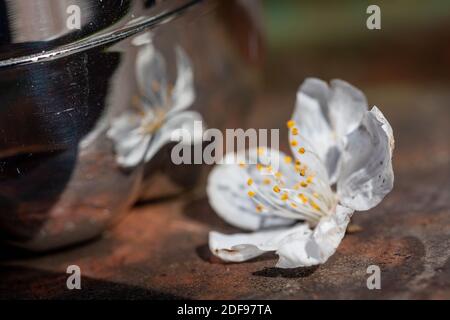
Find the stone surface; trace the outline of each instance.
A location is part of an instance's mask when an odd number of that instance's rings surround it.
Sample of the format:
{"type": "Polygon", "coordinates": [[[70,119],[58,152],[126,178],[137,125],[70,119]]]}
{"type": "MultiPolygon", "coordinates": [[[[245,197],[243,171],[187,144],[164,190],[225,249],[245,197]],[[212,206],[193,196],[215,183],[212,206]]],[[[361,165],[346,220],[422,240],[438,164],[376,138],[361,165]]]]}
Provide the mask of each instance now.
{"type": "MultiPolygon", "coordinates": [[[[181,197],[137,206],[120,223],[101,238],[83,245],[43,255],[35,256],[6,247],[1,249],[0,276],[0,298],[135,298],[171,299],[184,298],[205,299],[228,298],[251,299],[266,298],[306,299],[329,298],[450,298],[450,201],[448,131],[445,116],[447,109],[439,104],[414,107],[414,112],[410,112],[408,96],[401,96],[406,105],[391,109],[389,103],[383,109],[394,127],[396,139],[396,147],[394,163],[396,176],[394,189],[380,205],[368,212],[355,214],[352,223],[357,226],[344,239],[336,253],[326,264],[317,267],[288,270],[274,268],[276,256],[267,255],[250,262],[238,264],[223,264],[210,254],[207,245],[208,230],[237,231],[218,218],[208,205],[202,186],[181,197]],[[82,290],[67,291],[65,269],[72,264],[80,266],[82,274],[82,290]],[[377,264],[381,269],[382,290],[367,290],[367,266],[377,264]]],[[[261,108],[269,108],[273,99],[266,99],[266,105],[262,104],[261,108]]]]}

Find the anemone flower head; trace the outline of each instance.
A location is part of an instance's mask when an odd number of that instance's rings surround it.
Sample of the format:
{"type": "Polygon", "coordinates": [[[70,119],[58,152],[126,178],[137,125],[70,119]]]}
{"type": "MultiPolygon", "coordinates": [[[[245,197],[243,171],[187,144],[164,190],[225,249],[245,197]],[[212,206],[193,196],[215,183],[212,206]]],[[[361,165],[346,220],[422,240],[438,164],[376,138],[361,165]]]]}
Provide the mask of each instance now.
{"type": "Polygon", "coordinates": [[[392,156],[394,148],[393,130],[377,106],[368,111],[366,98],[360,90],[341,80],[332,80],[330,85],[318,79],[308,78],[298,90],[296,104],[292,119],[287,122],[292,156],[270,149],[261,149],[226,155],[224,162],[213,169],[208,179],[207,193],[211,206],[225,220],[232,225],[254,232],[227,235],[212,231],[209,236],[209,245],[212,253],[224,260],[236,262],[248,260],[269,251],[275,252],[279,257],[276,267],[287,268],[317,265],[325,262],[336,250],[344,235],[351,217],[355,210],[364,211],[376,206],[393,188],[392,156]]]}

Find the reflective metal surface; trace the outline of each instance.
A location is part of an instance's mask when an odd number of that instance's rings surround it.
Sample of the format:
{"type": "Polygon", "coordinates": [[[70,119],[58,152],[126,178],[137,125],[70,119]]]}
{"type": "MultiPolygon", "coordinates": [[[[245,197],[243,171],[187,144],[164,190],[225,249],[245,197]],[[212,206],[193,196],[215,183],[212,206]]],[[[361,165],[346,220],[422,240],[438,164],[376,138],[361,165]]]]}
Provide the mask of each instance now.
{"type": "MultiPolygon", "coordinates": [[[[119,0],[109,1],[5,0],[0,2],[0,233],[3,240],[34,250],[48,250],[89,239],[99,234],[126,211],[140,196],[151,199],[191,188],[195,185],[201,171],[199,166],[174,166],[169,159],[170,145],[162,148],[150,162],[126,170],[117,165],[113,143],[106,135],[111,119],[130,107],[137,90],[135,67],[137,48],[132,43],[134,37],[151,28],[157,46],[168,56],[173,56],[173,47],[178,44],[185,48],[193,62],[197,95],[193,108],[201,113],[209,125],[219,128],[242,126],[246,117],[243,104],[251,98],[252,76],[242,69],[245,50],[243,55],[238,35],[229,35],[230,29],[208,15],[220,2],[119,0]],[[68,15],[66,9],[69,4],[79,5],[81,14],[81,30],[68,30],[66,23],[68,15]],[[236,79],[233,83],[227,82],[230,78],[236,79]]],[[[229,8],[236,5],[234,1],[225,3],[225,18],[229,8]]]]}
{"type": "MultiPolygon", "coordinates": [[[[78,1],[83,19],[81,30],[69,31],[66,26],[68,1],[43,1],[2,1],[2,17],[8,17],[9,24],[3,24],[0,51],[3,59],[0,71],[1,104],[0,111],[0,225],[3,237],[30,248],[39,250],[58,247],[95,236],[130,205],[136,198],[142,174],[142,167],[127,171],[117,168],[111,143],[105,136],[107,118],[127,107],[134,90],[133,46],[124,43],[122,48],[113,48],[119,39],[125,39],[128,34],[112,39],[121,27],[114,26],[120,21],[124,26],[131,17],[143,17],[146,5],[140,1],[78,1]]],[[[143,24],[127,26],[129,35],[136,34],[143,24]]],[[[164,20],[156,17],[157,23],[164,20]]]]}

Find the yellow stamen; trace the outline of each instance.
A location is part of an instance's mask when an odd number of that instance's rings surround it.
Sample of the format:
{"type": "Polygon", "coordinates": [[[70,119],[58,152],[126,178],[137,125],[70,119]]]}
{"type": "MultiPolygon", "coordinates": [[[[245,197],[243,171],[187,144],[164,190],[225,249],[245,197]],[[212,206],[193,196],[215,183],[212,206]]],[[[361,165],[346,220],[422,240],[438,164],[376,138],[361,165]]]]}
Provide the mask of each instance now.
{"type": "Polygon", "coordinates": [[[291,146],[295,147],[296,145],[297,147],[298,143],[296,140],[292,140],[290,144],[291,144],[291,146]]]}
{"type": "Polygon", "coordinates": [[[248,195],[249,197],[253,197],[257,194],[253,191],[248,191],[248,195]]]}
{"type": "Polygon", "coordinates": [[[319,198],[319,194],[316,192],[314,192],[313,195],[315,198],[319,198]]]}
{"type": "Polygon", "coordinates": [[[134,95],[131,100],[131,105],[138,113],[141,117],[144,117],[146,113],[140,102],[140,98],[136,95],[134,95]]]}
{"type": "Polygon", "coordinates": [[[290,119],[287,123],[287,127],[290,129],[294,127],[295,125],[295,121],[291,119],[291,121],[290,119]]]}
{"type": "Polygon", "coordinates": [[[276,174],[275,172],[275,177],[279,179],[282,177],[282,173],[281,172],[277,172],[276,174]]]}
{"type": "Polygon", "coordinates": [[[285,201],[289,199],[288,195],[289,194],[285,193],[281,196],[281,200],[285,201]]]}
{"type": "Polygon", "coordinates": [[[155,114],[155,116],[153,120],[147,123],[143,124],[142,123],[141,130],[145,133],[152,133],[159,129],[163,124],[165,120],[166,114],[163,110],[158,110],[155,114]]]}
{"type": "Polygon", "coordinates": [[[301,193],[297,195],[299,196],[298,197],[302,200],[303,203],[307,203],[308,199],[308,198],[301,193]]]}
{"type": "Polygon", "coordinates": [[[298,149],[298,151],[300,154],[304,154],[305,153],[305,149],[302,147],[298,149]]]}
{"type": "Polygon", "coordinates": [[[310,204],[315,210],[320,211],[320,207],[312,200],[308,201],[310,202],[310,204]]]}
{"type": "Polygon", "coordinates": [[[297,135],[298,133],[298,129],[294,127],[294,129],[293,127],[291,131],[292,135],[297,135]]]}
{"type": "Polygon", "coordinates": [[[295,163],[295,165],[300,166],[301,164],[302,163],[298,160],[296,160],[295,163]]]}
{"type": "Polygon", "coordinates": [[[273,188],[273,190],[275,193],[279,193],[281,190],[276,184],[273,188]]]}
{"type": "Polygon", "coordinates": [[[271,184],[271,180],[269,178],[265,178],[263,181],[264,184],[267,185],[271,184]]]}
{"type": "Polygon", "coordinates": [[[250,177],[247,181],[247,185],[250,186],[253,184],[253,181],[250,177]]]}
{"type": "Polygon", "coordinates": [[[298,206],[293,202],[290,203],[290,204],[293,208],[297,208],[298,206]]]}
{"type": "Polygon", "coordinates": [[[245,168],[245,164],[242,160],[239,164],[240,169],[241,168],[245,168]]]}
{"type": "Polygon", "coordinates": [[[256,207],[256,211],[259,213],[263,211],[264,207],[262,205],[258,204],[256,207]]]}
{"type": "Polygon", "coordinates": [[[260,155],[260,156],[264,154],[265,150],[263,147],[259,147],[257,150],[258,155],[260,155]]]}
{"type": "Polygon", "coordinates": [[[314,177],[311,176],[307,177],[307,181],[306,179],[307,183],[312,183],[313,179],[313,178],[314,177]]]}
{"type": "Polygon", "coordinates": [[[307,187],[309,185],[305,182],[303,181],[299,184],[303,187],[307,187]]]}
{"type": "Polygon", "coordinates": [[[285,156],[284,160],[286,164],[288,164],[292,162],[292,158],[289,156],[285,156]]]}
{"type": "Polygon", "coordinates": [[[305,168],[304,168],[300,170],[300,174],[301,176],[305,176],[306,172],[305,168]]]}
{"type": "Polygon", "coordinates": [[[263,167],[263,165],[259,163],[256,165],[257,170],[261,171],[263,167]]]}

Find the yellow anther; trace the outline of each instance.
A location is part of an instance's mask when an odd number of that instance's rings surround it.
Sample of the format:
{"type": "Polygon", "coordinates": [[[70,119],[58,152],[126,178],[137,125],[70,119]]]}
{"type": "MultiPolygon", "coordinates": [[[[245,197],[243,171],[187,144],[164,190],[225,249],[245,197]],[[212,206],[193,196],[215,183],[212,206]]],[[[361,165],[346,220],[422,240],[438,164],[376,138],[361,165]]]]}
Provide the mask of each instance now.
{"type": "Polygon", "coordinates": [[[263,165],[259,163],[256,165],[257,170],[261,171],[263,167],[263,165]]]}
{"type": "Polygon", "coordinates": [[[279,193],[281,190],[276,184],[273,188],[273,190],[275,193],[279,193]]]}
{"type": "Polygon", "coordinates": [[[286,164],[288,164],[292,162],[292,158],[289,156],[285,156],[284,160],[286,164]]]}
{"type": "Polygon", "coordinates": [[[300,174],[301,176],[305,176],[306,172],[305,168],[304,168],[300,170],[300,174]]]}
{"type": "Polygon", "coordinates": [[[320,207],[312,200],[309,201],[311,206],[316,210],[320,211],[320,207]]]}
{"type": "Polygon", "coordinates": [[[263,181],[264,184],[267,185],[271,184],[272,181],[268,178],[265,178],[263,181]]]}
{"type": "Polygon", "coordinates": [[[299,184],[303,187],[307,187],[309,185],[304,181],[303,181],[299,184]]]}
{"type": "Polygon", "coordinates": [[[316,192],[314,192],[313,195],[315,198],[319,198],[319,194],[316,192]]]}
{"type": "Polygon", "coordinates": [[[295,164],[296,166],[300,166],[301,165],[301,161],[297,160],[296,159],[295,164]]]}
{"type": "Polygon", "coordinates": [[[248,195],[249,197],[253,197],[257,194],[253,191],[248,191],[248,195]]]}
{"type": "Polygon", "coordinates": [[[295,184],[293,187],[294,190],[297,190],[301,187],[297,184],[295,184]]]}
{"type": "Polygon", "coordinates": [[[293,208],[297,208],[298,207],[296,203],[292,202],[290,204],[293,208]]]}
{"type": "Polygon", "coordinates": [[[292,135],[297,135],[298,134],[298,130],[295,126],[294,129],[293,127],[291,131],[292,135]]]}
{"type": "Polygon", "coordinates": [[[264,154],[265,150],[265,148],[261,147],[260,146],[257,150],[258,155],[260,155],[260,156],[264,154]]]}
{"type": "Polygon", "coordinates": [[[253,184],[253,181],[250,177],[247,181],[247,185],[250,186],[253,184]]]}
{"type": "Polygon", "coordinates": [[[306,179],[307,183],[312,183],[313,179],[313,178],[314,177],[311,176],[307,177],[307,181],[306,179]]]}
{"type": "Polygon", "coordinates": [[[307,203],[308,202],[308,198],[301,193],[297,195],[299,196],[298,197],[302,200],[303,203],[307,203]]]}
{"type": "Polygon", "coordinates": [[[245,168],[245,164],[242,160],[239,164],[240,169],[241,168],[245,168]]]}
{"type": "Polygon", "coordinates": [[[141,104],[141,100],[137,95],[133,95],[133,96],[131,99],[131,104],[132,108],[136,110],[141,117],[145,117],[146,113],[146,112],[142,106],[141,104]]]}
{"type": "Polygon", "coordinates": [[[298,149],[298,151],[300,154],[304,154],[305,153],[305,149],[302,147],[298,149]]]}
{"type": "Polygon", "coordinates": [[[282,173],[280,172],[276,172],[275,175],[276,178],[279,179],[282,177],[282,173]]]}
{"type": "Polygon", "coordinates": [[[263,211],[264,207],[262,205],[258,204],[256,207],[256,211],[259,213],[263,211]]]}
{"type": "Polygon", "coordinates": [[[283,193],[281,197],[281,200],[285,201],[289,199],[289,197],[287,193],[283,193]]]}
{"type": "Polygon", "coordinates": [[[270,165],[265,168],[270,172],[273,170],[272,166],[270,165]]]}
{"type": "Polygon", "coordinates": [[[290,119],[287,123],[287,127],[290,129],[294,127],[295,125],[295,121],[291,119],[291,121],[290,119]]]}
{"type": "Polygon", "coordinates": [[[294,147],[298,145],[298,142],[296,140],[292,140],[290,143],[290,145],[294,147]]]}

